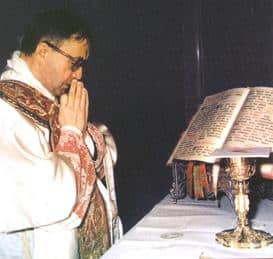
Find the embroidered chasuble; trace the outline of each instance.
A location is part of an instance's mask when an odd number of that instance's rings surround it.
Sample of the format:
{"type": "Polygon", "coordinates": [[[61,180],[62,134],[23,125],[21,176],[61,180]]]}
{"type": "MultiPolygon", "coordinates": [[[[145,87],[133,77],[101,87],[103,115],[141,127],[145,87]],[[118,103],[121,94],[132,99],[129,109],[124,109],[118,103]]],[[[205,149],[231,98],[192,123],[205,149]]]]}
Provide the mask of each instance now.
{"type": "Polygon", "coordinates": [[[53,101],[44,96],[38,91],[24,83],[13,80],[4,80],[0,82],[0,97],[35,124],[48,128],[50,131],[50,143],[52,152],[58,152],[73,169],[76,178],[77,194],[77,199],[70,218],[79,222],[78,226],[77,234],[81,259],[97,259],[109,248],[110,244],[109,228],[105,204],[96,182],[97,178],[103,178],[104,172],[103,160],[105,153],[105,144],[103,136],[100,132],[94,125],[89,123],[86,133],[82,136],[70,133],[72,132],[64,127],[61,129],[58,123],[58,107],[53,101]],[[95,157],[93,159],[84,141],[85,136],[91,137],[96,147],[95,157]]]}

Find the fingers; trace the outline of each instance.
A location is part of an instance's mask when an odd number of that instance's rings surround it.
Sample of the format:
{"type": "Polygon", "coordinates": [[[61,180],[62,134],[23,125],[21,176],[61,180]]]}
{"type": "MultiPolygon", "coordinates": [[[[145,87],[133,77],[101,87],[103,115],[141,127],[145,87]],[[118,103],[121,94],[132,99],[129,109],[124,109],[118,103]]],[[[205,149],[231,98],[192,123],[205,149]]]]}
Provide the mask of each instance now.
{"type": "Polygon", "coordinates": [[[72,80],[70,88],[68,94],[68,102],[67,104],[71,106],[74,106],[75,97],[77,86],[77,80],[72,80]]]}
{"type": "Polygon", "coordinates": [[[89,100],[88,93],[86,90],[86,96],[85,111],[86,117],[85,118],[87,122],[88,120],[89,106],[89,100]]]}
{"type": "Polygon", "coordinates": [[[76,80],[73,80],[70,88],[68,94],[62,95],[60,99],[60,104],[59,121],[61,126],[64,125],[70,125],[74,126],[78,128],[83,132],[86,128],[88,115],[88,95],[87,91],[84,87],[83,83],[76,80]]]}
{"type": "Polygon", "coordinates": [[[86,105],[87,97],[87,93],[86,89],[83,88],[83,89],[80,96],[77,98],[79,98],[78,102],[79,100],[79,105],[80,109],[85,109],[86,105]]]}
{"type": "Polygon", "coordinates": [[[82,82],[79,82],[77,86],[75,97],[75,106],[80,108],[81,109],[85,109],[86,97],[87,93],[86,95],[86,89],[84,87],[82,82]]]}
{"type": "Polygon", "coordinates": [[[67,106],[68,99],[68,95],[67,94],[63,94],[60,98],[60,106],[59,115],[58,117],[60,125],[66,124],[64,123],[65,117],[65,116],[64,112],[67,106]]]}
{"type": "Polygon", "coordinates": [[[67,94],[63,94],[60,98],[60,106],[62,107],[67,105],[68,99],[68,95],[67,94]]]}
{"type": "Polygon", "coordinates": [[[68,101],[67,105],[71,107],[76,107],[78,108],[85,107],[85,103],[84,106],[81,106],[83,99],[85,99],[87,94],[86,93],[86,89],[84,89],[84,87],[83,83],[76,80],[73,80],[71,84],[71,85],[68,96],[68,101]]]}

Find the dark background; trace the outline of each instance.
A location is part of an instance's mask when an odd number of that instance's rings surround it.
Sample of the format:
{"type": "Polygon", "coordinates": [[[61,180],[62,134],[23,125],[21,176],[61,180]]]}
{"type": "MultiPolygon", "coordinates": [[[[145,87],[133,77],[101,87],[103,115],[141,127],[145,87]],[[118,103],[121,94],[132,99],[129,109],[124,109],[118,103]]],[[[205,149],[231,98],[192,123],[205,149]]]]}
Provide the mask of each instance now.
{"type": "Polygon", "coordinates": [[[16,47],[24,25],[34,13],[43,9],[56,8],[72,9],[86,19],[94,32],[94,42],[89,66],[84,78],[91,98],[90,120],[103,122],[108,125],[116,140],[119,152],[119,159],[116,168],[116,186],[120,213],[126,231],[142,217],[161,199],[168,193],[171,185],[171,170],[165,164],[181,133],[204,96],[237,86],[260,85],[272,86],[273,82],[272,34],[273,30],[272,11],[273,0],[174,0],[170,1],[160,0],[117,0],[113,1],[99,0],[72,0],[68,1],[54,0],[41,1],[35,0],[1,1],[0,20],[1,45],[0,52],[0,68],[4,68],[7,59],[16,47]]]}

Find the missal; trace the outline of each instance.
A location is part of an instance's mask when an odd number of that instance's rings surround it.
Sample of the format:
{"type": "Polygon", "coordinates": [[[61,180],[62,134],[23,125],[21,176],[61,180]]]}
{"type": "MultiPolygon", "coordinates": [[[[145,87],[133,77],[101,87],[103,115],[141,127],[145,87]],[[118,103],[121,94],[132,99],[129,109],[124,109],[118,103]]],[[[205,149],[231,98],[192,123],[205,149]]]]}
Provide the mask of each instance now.
{"type": "Polygon", "coordinates": [[[247,87],[243,88],[234,88],[206,97],[196,113],[193,117],[188,127],[183,133],[173,151],[167,163],[169,165],[175,160],[193,160],[214,163],[219,157],[223,157],[227,154],[245,153],[249,152],[250,156],[265,157],[269,155],[273,146],[273,88],[269,87],[247,87]]]}

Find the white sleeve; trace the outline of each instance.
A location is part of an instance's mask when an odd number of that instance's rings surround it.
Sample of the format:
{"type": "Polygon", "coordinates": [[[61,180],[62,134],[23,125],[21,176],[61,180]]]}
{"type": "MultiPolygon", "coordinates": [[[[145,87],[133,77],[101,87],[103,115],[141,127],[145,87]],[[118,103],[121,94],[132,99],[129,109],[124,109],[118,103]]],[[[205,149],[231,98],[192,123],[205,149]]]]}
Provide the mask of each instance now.
{"type": "Polygon", "coordinates": [[[44,132],[33,124],[32,122],[21,115],[13,108],[0,99],[0,202],[1,206],[0,221],[0,232],[4,232],[15,231],[21,229],[36,227],[52,224],[67,218],[70,214],[76,201],[76,185],[73,171],[59,154],[51,152],[44,132]]]}

